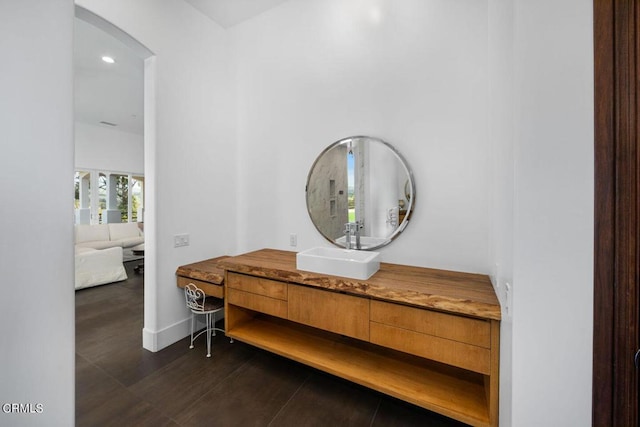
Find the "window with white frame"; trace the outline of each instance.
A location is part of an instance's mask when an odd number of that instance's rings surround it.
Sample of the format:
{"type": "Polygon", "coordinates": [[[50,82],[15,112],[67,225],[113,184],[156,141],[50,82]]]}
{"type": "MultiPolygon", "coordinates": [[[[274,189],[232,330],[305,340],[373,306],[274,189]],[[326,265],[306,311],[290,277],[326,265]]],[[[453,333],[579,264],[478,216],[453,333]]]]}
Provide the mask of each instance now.
{"type": "Polygon", "coordinates": [[[143,222],[144,204],[144,176],[139,174],[108,171],[88,170],[77,170],[74,177],[75,193],[74,207],[76,224],[96,224],[112,222],[143,222]]]}

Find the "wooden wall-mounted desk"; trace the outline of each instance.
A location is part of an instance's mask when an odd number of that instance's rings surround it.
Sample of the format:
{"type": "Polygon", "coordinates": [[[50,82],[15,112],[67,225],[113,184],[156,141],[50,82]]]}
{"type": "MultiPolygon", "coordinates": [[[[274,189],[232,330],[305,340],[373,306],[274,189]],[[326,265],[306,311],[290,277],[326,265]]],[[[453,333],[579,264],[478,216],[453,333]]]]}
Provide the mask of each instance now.
{"type": "Polygon", "coordinates": [[[218,257],[178,267],[176,271],[177,281],[177,286],[183,288],[189,283],[193,283],[205,292],[206,295],[224,299],[224,269],[219,267],[218,262],[228,257],[227,255],[218,257]]]}

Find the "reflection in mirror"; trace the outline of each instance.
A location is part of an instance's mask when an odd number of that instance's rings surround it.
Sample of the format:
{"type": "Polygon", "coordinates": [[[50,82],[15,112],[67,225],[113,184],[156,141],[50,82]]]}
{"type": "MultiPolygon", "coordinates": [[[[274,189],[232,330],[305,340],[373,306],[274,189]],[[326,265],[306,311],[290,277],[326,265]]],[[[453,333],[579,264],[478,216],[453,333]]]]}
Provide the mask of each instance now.
{"type": "Polygon", "coordinates": [[[415,186],[412,173],[403,157],[389,144],[379,139],[365,136],[354,136],[339,140],[325,149],[315,161],[308,175],[306,193],[308,212],[314,224],[320,233],[333,244],[346,248],[371,250],[384,246],[389,243],[403,231],[407,224],[415,203],[415,186]]]}

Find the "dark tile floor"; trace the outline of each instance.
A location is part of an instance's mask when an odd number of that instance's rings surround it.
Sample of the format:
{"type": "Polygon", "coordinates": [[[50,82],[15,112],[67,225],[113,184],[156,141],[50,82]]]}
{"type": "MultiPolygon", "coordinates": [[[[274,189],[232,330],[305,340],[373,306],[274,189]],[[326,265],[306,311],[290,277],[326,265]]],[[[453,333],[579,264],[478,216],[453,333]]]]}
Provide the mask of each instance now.
{"type": "Polygon", "coordinates": [[[461,426],[457,422],[283,358],[238,342],[231,343],[222,333],[212,340],[212,358],[206,358],[206,339],[199,337],[193,350],[189,350],[188,337],[156,353],[142,349],[143,303],[143,276],[132,272],[136,262],[125,263],[129,277],[127,281],[76,291],[76,426],[83,426],[288,426],[461,426]]]}

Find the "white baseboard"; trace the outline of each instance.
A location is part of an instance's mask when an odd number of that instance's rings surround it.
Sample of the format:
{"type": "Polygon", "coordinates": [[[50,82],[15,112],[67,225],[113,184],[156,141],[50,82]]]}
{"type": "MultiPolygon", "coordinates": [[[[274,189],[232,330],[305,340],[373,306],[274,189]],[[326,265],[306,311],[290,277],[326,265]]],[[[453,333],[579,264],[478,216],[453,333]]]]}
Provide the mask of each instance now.
{"type": "MultiPolygon", "coordinates": [[[[153,352],[159,351],[173,344],[190,335],[190,328],[191,316],[167,327],[155,332],[144,327],[142,332],[143,338],[143,348],[153,352]]],[[[195,329],[198,330],[204,326],[204,317],[198,315],[195,329]]],[[[216,316],[216,321],[220,320],[224,318],[224,310],[216,316]]]]}

